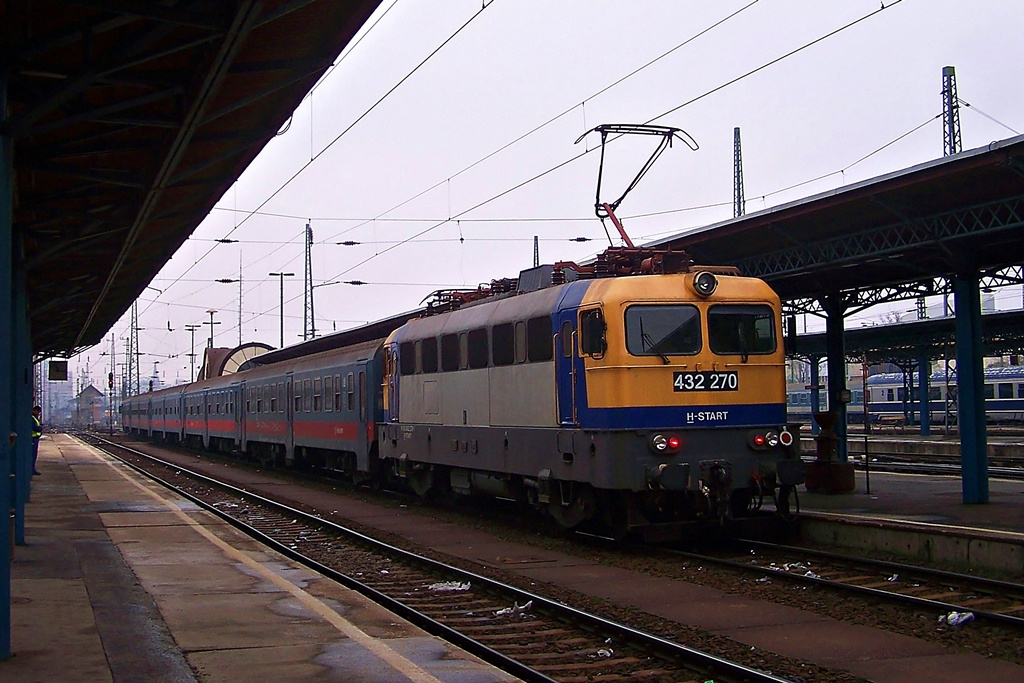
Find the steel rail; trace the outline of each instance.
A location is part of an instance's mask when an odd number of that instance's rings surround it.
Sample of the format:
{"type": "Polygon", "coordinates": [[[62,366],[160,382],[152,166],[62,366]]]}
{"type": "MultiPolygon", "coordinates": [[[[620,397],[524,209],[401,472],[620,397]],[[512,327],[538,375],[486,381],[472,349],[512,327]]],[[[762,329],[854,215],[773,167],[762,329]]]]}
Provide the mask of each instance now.
{"type": "MultiPolygon", "coordinates": [[[[740,561],[684,551],[665,549],[667,553],[708,563],[781,577],[788,580],[843,590],[888,601],[905,603],[934,610],[941,613],[960,612],[971,612],[975,618],[1024,629],[1024,618],[982,610],[946,602],[890,591],[786,571],[740,561]]],[[[912,575],[930,575],[936,579],[956,580],[965,584],[982,585],[989,588],[1004,590],[1009,588],[1018,594],[1024,594],[1024,586],[1016,584],[910,565],[846,556],[763,542],[756,542],[745,539],[741,542],[785,551],[825,557],[854,565],[893,569],[900,568],[912,575]]]]}

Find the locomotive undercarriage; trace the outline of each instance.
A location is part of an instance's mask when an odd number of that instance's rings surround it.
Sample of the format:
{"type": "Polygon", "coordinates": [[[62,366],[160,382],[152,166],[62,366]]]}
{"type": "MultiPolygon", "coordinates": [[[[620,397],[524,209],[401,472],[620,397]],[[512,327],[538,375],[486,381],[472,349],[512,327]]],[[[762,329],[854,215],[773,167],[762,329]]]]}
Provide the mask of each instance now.
{"type": "Polygon", "coordinates": [[[777,460],[788,457],[780,452],[746,453],[746,430],[721,430],[716,434],[687,434],[694,448],[712,449],[700,439],[715,440],[716,451],[737,453],[732,459],[699,458],[684,454],[661,459],[649,452],[646,432],[483,428],[393,424],[382,426],[380,445],[390,479],[423,497],[482,496],[515,500],[542,513],[564,529],[584,529],[621,538],[634,532],[647,537],[672,537],[678,526],[712,522],[719,524],[758,516],[765,498],[781,501],[775,507],[786,514],[793,486],[781,486],[776,472],[777,460]]]}

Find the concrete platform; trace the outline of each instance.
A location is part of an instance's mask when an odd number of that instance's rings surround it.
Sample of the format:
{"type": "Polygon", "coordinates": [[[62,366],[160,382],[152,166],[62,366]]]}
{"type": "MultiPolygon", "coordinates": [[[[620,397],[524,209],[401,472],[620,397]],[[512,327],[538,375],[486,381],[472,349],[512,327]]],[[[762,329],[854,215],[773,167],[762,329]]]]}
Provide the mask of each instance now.
{"type": "Polygon", "coordinates": [[[146,481],[127,468],[65,435],[54,435],[40,444],[39,468],[26,514],[26,545],[16,547],[12,565],[12,659],[0,663],[0,680],[9,683],[36,681],[280,681],[481,682],[517,680],[400,619],[366,599],[256,543],[213,516],[146,481]]]}
{"type": "Polygon", "coordinates": [[[803,539],[825,545],[887,552],[910,559],[942,563],[962,568],[984,569],[1004,573],[1012,577],[1024,578],[1024,481],[997,479],[989,480],[989,502],[984,504],[964,504],[960,477],[908,475],[857,470],[855,491],[844,494],[827,494],[799,491],[802,516],[800,531],[803,539]]]}

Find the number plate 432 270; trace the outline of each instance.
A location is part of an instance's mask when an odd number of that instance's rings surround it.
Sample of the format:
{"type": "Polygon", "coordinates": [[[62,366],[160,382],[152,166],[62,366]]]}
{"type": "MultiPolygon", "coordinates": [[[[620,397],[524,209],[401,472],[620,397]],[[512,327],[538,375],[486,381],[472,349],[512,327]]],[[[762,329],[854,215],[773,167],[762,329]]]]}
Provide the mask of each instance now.
{"type": "Polygon", "coordinates": [[[738,391],[738,373],[734,371],[725,372],[703,371],[701,372],[673,372],[673,390],[677,392],[698,391],[738,391]]]}

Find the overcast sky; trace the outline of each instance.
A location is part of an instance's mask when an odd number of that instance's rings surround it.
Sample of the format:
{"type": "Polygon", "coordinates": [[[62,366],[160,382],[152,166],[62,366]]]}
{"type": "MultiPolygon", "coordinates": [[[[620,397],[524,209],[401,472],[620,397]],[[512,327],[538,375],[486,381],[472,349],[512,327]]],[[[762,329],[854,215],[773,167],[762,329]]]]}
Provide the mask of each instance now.
{"type": "MultiPolygon", "coordinates": [[[[438,288],[472,287],[532,266],[534,235],[540,238],[540,261],[585,260],[609,244],[593,210],[598,164],[597,133],[574,145],[582,133],[602,123],[651,123],[682,128],[699,144],[697,152],[678,143],[666,152],[617,211],[635,243],[676,234],[733,216],[733,127],[740,127],[748,213],[943,156],[941,68],[955,65],[962,127],[964,150],[1024,132],[1024,40],[1024,1],[979,0],[877,0],[491,0],[386,0],[351,46],[139,299],[141,375],[150,375],[156,360],[164,383],[188,380],[191,338],[184,325],[207,323],[214,308],[216,346],[239,344],[239,285],[214,280],[242,277],[242,340],[279,344],[280,281],[269,272],[294,271],[285,281],[285,344],[297,343],[303,332],[304,231],[308,220],[314,234],[313,271],[317,333],[341,330],[415,308],[438,288]],[[326,284],[346,280],[362,280],[368,285],[326,284]]],[[[655,140],[631,136],[607,149],[604,200],[615,199],[645,160],[655,140]]],[[[107,344],[84,353],[71,364],[83,371],[88,357],[94,379],[110,370],[107,344]]],[[[121,359],[130,322],[128,314],[111,329],[121,359]]],[[[999,308],[1020,308],[1021,290],[1000,293],[999,308]]],[[[194,334],[197,352],[206,344],[209,324],[194,334]]]]}

